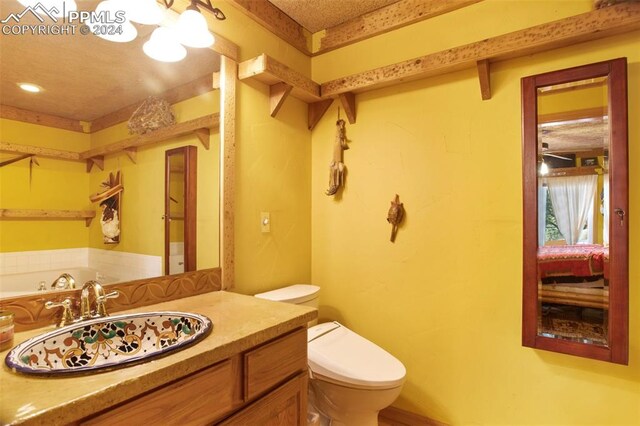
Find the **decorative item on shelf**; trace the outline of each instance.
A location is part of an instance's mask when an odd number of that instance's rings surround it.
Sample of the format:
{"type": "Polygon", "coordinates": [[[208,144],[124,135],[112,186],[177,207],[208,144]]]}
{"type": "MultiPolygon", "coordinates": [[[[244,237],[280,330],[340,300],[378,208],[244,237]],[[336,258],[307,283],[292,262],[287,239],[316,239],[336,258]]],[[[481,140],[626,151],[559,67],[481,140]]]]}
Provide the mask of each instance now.
{"type": "Polygon", "coordinates": [[[404,216],[404,210],[403,203],[400,203],[398,194],[396,194],[395,199],[391,202],[391,206],[388,212],[387,221],[392,224],[392,229],[390,241],[395,242],[398,227],[402,221],[404,216]]]}
{"type": "Polygon", "coordinates": [[[163,99],[152,96],[144,101],[136,110],[132,115],[128,122],[128,126],[130,134],[142,134],[170,126],[177,123],[169,102],[163,99]]]}
{"type": "Polygon", "coordinates": [[[111,171],[107,181],[101,183],[103,190],[94,195],[90,196],[91,203],[99,203],[102,210],[100,220],[103,236],[103,240],[105,244],[118,244],[120,241],[120,222],[121,200],[121,193],[123,189],[120,172],[119,170],[115,175],[111,171]]]}
{"type": "Polygon", "coordinates": [[[336,135],[333,154],[333,159],[330,165],[330,171],[329,188],[325,193],[326,195],[331,196],[336,194],[342,186],[343,188],[346,169],[343,160],[343,151],[349,149],[347,143],[345,121],[340,118],[340,113],[338,109],[338,119],[336,123],[336,135]]]}

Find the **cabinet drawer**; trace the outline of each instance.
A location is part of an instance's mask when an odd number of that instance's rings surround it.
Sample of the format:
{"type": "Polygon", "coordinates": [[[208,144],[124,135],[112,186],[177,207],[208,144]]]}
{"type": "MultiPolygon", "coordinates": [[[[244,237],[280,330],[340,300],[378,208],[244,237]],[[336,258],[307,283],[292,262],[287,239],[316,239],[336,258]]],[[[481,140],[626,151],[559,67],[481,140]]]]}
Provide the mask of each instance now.
{"type": "Polygon", "coordinates": [[[198,425],[213,421],[230,412],[233,407],[233,385],[234,381],[232,363],[230,359],[220,363],[173,383],[128,402],[122,404],[82,423],[84,425],[151,424],[165,424],[198,425]]]}
{"type": "Polygon", "coordinates": [[[244,357],[245,379],[245,400],[251,399],[258,395],[283,382],[290,377],[307,369],[307,335],[305,327],[293,332],[272,342],[246,353],[244,357]]]}

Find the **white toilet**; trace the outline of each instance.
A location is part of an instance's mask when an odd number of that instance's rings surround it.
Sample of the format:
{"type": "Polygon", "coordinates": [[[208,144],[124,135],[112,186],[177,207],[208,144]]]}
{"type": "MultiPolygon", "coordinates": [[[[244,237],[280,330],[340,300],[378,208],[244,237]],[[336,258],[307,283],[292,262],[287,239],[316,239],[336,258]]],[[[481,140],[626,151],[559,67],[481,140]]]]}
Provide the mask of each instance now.
{"type": "MultiPolygon", "coordinates": [[[[374,426],[378,424],[377,420],[379,411],[388,406],[399,396],[406,376],[406,369],[402,363],[383,349],[337,322],[328,322],[311,327],[308,331],[308,357],[310,377],[310,391],[309,398],[312,405],[331,421],[331,426],[374,426]]],[[[259,294],[255,297],[284,302],[303,304],[318,307],[319,286],[310,285],[295,285],[259,294]]]]}

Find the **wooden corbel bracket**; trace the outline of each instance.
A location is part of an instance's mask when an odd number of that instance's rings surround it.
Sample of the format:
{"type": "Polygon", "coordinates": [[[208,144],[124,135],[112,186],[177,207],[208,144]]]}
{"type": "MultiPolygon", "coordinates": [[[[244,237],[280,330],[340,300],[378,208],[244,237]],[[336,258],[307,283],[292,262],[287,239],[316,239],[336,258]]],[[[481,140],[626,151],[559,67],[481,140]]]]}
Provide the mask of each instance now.
{"type": "Polygon", "coordinates": [[[100,170],[104,170],[104,156],[94,156],[96,157],[91,157],[86,160],[86,169],[87,173],[89,173],[94,165],[96,165],[100,170]]]}
{"type": "Polygon", "coordinates": [[[484,59],[477,61],[477,65],[478,75],[480,85],[481,93],[482,100],[487,100],[491,99],[490,70],[490,66],[489,59],[484,59]]]}

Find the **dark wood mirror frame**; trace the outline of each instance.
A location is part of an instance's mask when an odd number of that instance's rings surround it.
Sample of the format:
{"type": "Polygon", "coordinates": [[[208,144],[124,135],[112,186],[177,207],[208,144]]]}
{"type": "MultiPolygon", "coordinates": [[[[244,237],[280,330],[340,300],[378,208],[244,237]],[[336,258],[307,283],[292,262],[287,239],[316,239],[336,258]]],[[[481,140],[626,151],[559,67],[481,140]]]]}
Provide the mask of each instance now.
{"type": "Polygon", "coordinates": [[[184,196],[183,205],[184,210],[182,218],[175,218],[184,221],[184,233],[183,237],[184,247],[183,258],[184,272],[193,271],[197,269],[196,227],[197,221],[196,213],[197,209],[197,147],[190,145],[165,151],[165,212],[164,216],[165,226],[165,235],[164,268],[165,275],[171,275],[170,262],[170,239],[171,221],[175,219],[170,216],[172,202],[170,194],[171,158],[177,156],[182,156],[183,192],[184,196]]]}
{"type": "Polygon", "coordinates": [[[628,168],[627,75],[627,58],[618,59],[525,77],[521,79],[522,101],[523,196],[523,305],[522,342],[523,346],[552,351],[622,364],[628,364],[628,168]],[[608,346],[603,346],[542,336],[538,332],[539,301],[538,296],[538,266],[537,259],[538,241],[537,192],[538,137],[537,88],[560,84],[607,76],[608,86],[608,111],[610,146],[609,153],[610,212],[620,209],[624,212],[623,220],[612,214],[610,220],[609,277],[608,346]]]}

